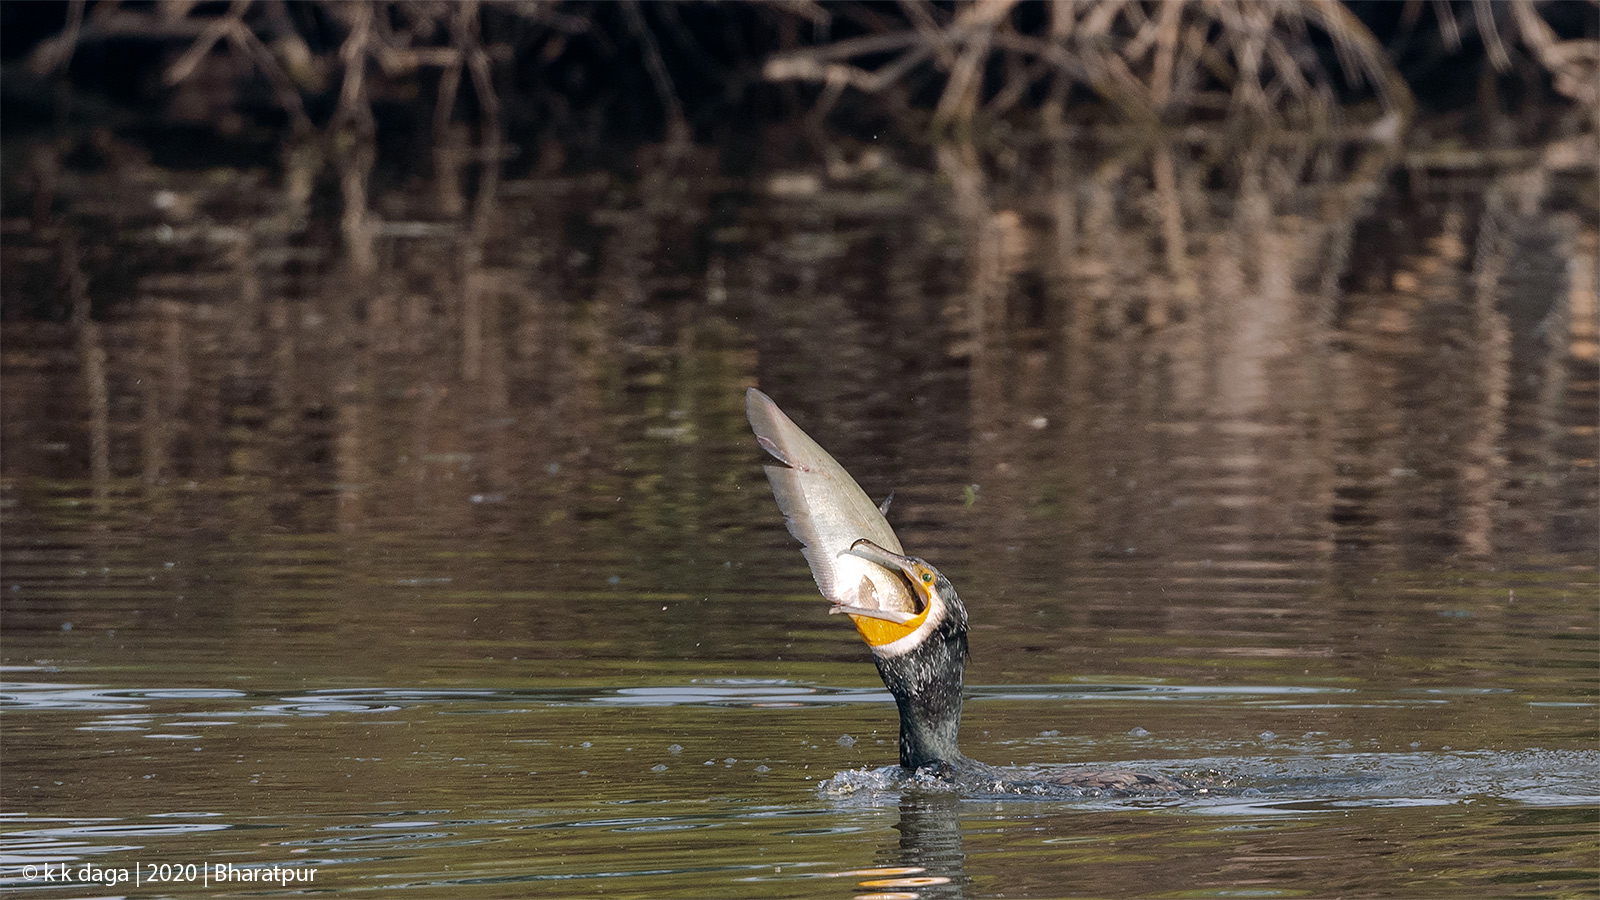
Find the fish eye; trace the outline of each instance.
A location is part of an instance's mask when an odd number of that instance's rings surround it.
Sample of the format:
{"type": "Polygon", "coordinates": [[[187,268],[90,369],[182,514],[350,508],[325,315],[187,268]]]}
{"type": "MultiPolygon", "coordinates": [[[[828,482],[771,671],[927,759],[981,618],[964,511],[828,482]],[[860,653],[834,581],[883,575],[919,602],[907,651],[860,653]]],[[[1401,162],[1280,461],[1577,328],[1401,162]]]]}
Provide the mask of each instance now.
{"type": "Polygon", "coordinates": [[[935,581],[933,573],[928,572],[923,572],[920,577],[922,582],[926,584],[931,584],[935,581]]]}

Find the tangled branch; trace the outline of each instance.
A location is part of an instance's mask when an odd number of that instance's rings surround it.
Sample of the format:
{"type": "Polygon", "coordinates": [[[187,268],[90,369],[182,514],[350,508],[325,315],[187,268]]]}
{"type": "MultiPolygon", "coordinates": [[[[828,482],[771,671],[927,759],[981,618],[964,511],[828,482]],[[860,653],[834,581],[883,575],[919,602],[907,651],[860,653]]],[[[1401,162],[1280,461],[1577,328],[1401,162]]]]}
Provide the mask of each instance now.
{"type": "Polygon", "coordinates": [[[1032,95],[1064,96],[1073,86],[1088,89],[1133,121],[1154,121],[1204,113],[1299,123],[1326,121],[1337,105],[1337,74],[1351,86],[1370,86],[1387,114],[1411,115],[1410,92],[1372,33],[1337,0],[1284,3],[1271,0],[1113,0],[1050,4],[1043,28],[1022,13],[1033,10],[1015,0],[977,0],[948,10],[906,3],[906,24],[900,29],[792,51],[769,61],[764,72],[769,79],[809,81],[828,85],[832,97],[841,85],[880,95],[909,80],[934,73],[943,85],[932,119],[935,128],[966,127],[979,118],[995,120],[1032,95]],[[1337,73],[1311,51],[1310,32],[1323,33],[1336,51],[1337,73]]]}

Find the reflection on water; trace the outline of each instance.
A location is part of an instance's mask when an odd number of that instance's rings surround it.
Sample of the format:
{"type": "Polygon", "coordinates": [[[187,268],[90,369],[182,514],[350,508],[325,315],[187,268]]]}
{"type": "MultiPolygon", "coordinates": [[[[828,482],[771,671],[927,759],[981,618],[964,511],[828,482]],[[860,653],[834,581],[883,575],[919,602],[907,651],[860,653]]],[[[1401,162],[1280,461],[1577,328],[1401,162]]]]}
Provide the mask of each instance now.
{"type": "MultiPolygon", "coordinates": [[[[1433,192],[1382,192],[1387,150],[1311,146],[1253,149],[1218,167],[1167,147],[1112,158],[1088,178],[1089,156],[1039,160],[1010,187],[947,159],[953,197],[911,172],[886,172],[884,186],[776,196],[709,180],[619,186],[603,179],[507,184],[498,230],[405,227],[433,220],[399,196],[380,247],[387,274],[354,281],[277,220],[239,220],[230,189],[167,174],[195,203],[189,232],[174,233],[140,194],[119,199],[156,231],[130,226],[71,256],[46,233],[11,235],[7,312],[6,473],[17,516],[40,510],[39,478],[83,479],[102,522],[157,525],[176,512],[215,533],[460,530],[528,536],[587,563],[623,567],[634,533],[676,540],[666,565],[721,545],[747,511],[736,388],[757,379],[856,467],[875,495],[896,486],[905,529],[954,552],[971,533],[1018,545],[1025,571],[1117,553],[1183,574],[1315,577],[1303,564],[1410,562],[1505,551],[1580,551],[1593,542],[1594,227],[1566,209],[1576,173],[1541,169],[1433,192]],[[1147,166],[1175,167],[1174,183],[1143,184],[1147,166]],[[70,267],[81,296],[47,290],[70,267]],[[1171,232],[1152,242],[1151,214],[1171,232]],[[606,530],[608,544],[574,539],[606,530]]],[[[83,189],[131,190],[86,179],[83,189]]],[[[70,495],[52,513],[72,517],[70,495]]]]}
{"type": "Polygon", "coordinates": [[[5,227],[0,572],[3,884],[53,897],[92,889],[26,878],[27,866],[163,862],[320,870],[315,889],[423,896],[1134,896],[1154,894],[1581,895],[1595,889],[1596,256],[1593,170],[1531,156],[1517,171],[1464,170],[1382,146],[1267,140],[1242,148],[1191,135],[1166,146],[1029,148],[997,172],[947,154],[927,173],[886,163],[847,182],[684,172],[495,182],[493,202],[466,218],[432,209],[429,191],[382,192],[352,222],[297,193],[307,184],[367,185],[371,171],[287,172],[282,189],[206,173],[64,173],[72,231],[5,227]],[[973,614],[965,750],[987,763],[1044,772],[1122,764],[1211,778],[1218,789],[1180,798],[958,796],[893,778],[895,711],[848,625],[828,616],[773,509],[741,405],[757,382],[892,507],[902,539],[954,579],[973,614]]]}

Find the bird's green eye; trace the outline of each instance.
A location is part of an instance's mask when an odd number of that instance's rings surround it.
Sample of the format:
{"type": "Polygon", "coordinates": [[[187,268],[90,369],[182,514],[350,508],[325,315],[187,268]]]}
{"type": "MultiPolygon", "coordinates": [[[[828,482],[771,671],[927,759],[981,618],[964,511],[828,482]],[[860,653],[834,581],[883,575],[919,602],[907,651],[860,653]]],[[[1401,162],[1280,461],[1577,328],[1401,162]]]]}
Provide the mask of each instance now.
{"type": "Polygon", "coordinates": [[[934,582],[934,574],[927,572],[923,572],[921,575],[922,582],[926,584],[930,584],[934,582]]]}

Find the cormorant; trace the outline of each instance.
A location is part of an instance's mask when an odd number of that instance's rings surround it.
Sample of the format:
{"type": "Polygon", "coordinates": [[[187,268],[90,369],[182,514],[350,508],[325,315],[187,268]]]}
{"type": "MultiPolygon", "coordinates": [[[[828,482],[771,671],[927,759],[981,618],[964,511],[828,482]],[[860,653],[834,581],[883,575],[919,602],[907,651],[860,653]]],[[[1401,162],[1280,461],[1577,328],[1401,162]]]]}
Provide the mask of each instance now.
{"type": "MultiPolygon", "coordinates": [[[[833,603],[829,613],[849,615],[872,653],[881,678],[896,701],[900,715],[899,763],[905,770],[984,784],[1014,784],[1000,770],[964,757],[958,746],[964,668],[968,657],[967,611],[949,580],[925,560],[906,555],[880,507],[874,504],[844,468],[760,391],[750,387],[746,399],[747,415],[760,445],[782,464],[764,467],[789,530],[800,542],[822,595],[833,603]]],[[[1119,771],[1074,772],[1042,783],[1096,791],[1177,791],[1187,787],[1162,775],[1119,771]]],[[[1035,779],[1020,784],[1039,785],[1035,779]]]]}

